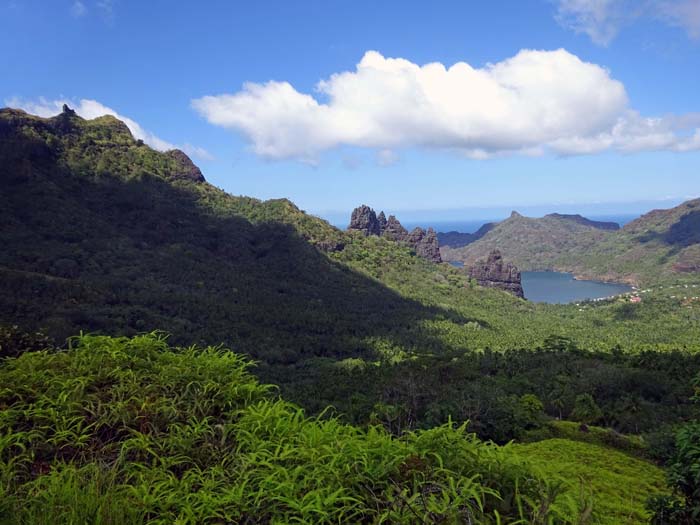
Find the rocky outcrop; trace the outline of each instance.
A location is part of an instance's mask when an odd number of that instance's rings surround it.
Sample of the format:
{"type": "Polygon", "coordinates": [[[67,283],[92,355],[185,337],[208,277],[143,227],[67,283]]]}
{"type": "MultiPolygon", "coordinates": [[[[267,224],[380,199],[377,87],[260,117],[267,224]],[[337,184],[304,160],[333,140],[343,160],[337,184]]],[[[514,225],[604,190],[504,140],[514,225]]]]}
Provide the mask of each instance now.
{"type": "Polygon", "coordinates": [[[409,233],[393,214],[387,219],[382,210],[378,215],[369,206],[363,205],[353,210],[348,230],[360,231],[366,236],[372,235],[381,236],[394,241],[405,242],[412,246],[418,256],[436,263],[442,262],[440,254],[437,233],[431,227],[427,231],[417,227],[409,233]]]}
{"type": "Polygon", "coordinates": [[[384,228],[382,235],[392,240],[399,241],[404,241],[408,238],[409,233],[401,224],[394,215],[390,215],[384,228]]]}
{"type": "Polygon", "coordinates": [[[173,178],[190,180],[196,182],[205,182],[205,179],[201,171],[184,152],[178,149],[174,149],[166,152],[167,155],[177,161],[178,167],[177,171],[171,175],[173,178]]]}
{"type": "Polygon", "coordinates": [[[387,225],[388,222],[386,217],[383,211],[380,211],[380,212],[377,217],[377,222],[378,220],[380,230],[380,234],[383,234],[387,225]]]}
{"type": "Polygon", "coordinates": [[[520,272],[517,267],[510,263],[505,263],[499,250],[493,250],[489,255],[487,260],[472,267],[469,271],[470,278],[475,279],[480,286],[500,289],[508,292],[520,298],[524,298],[520,272]]]}
{"type": "Polygon", "coordinates": [[[348,229],[351,230],[361,231],[365,236],[374,235],[382,235],[380,223],[376,215],[375,211],[368,206],[363,205],[354,209],[351,216],[351,220],[348,229]]]}
{"type": "Polygon", "coordinates": [[[415,250],[417,255],[423,258],[436,263],[442,262],[436,233],[431,227],[426,231],[421,228],[417,227],[407,236],[406,240],[415,250]]]}

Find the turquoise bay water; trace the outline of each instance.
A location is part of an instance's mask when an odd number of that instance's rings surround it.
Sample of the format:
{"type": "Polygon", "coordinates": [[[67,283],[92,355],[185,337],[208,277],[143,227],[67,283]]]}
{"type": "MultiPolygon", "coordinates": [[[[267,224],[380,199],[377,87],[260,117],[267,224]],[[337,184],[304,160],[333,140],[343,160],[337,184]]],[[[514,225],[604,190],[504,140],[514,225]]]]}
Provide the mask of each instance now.
{"type": "Polygon", "coordinates": [[[613,283],[605,283],[596,281],[578,280],[574,279],[572,274],[548,271],[537,271],[533,272],[522,272],[522,285],[526,299],[535,302],[558,303],[567,303],[608,297],[631,291],[631,287],[625,284],[613,283]]]}

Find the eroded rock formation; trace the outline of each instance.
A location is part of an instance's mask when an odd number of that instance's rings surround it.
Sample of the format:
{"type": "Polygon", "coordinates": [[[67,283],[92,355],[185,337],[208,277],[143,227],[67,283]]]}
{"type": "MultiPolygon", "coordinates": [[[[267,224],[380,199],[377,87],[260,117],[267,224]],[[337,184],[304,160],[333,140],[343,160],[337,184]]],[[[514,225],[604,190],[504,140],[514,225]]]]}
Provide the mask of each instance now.
{"type": "Polygon", "coordinates": [[[364,205],[354,209],[351,216],[351,220],[348,229],[353,230],[362,231],[365,236],[374,235],[381,235],[381,228],[380,223],[376,215],[375,211],[368,206],[364,205]]]}
{"type": "Polygon", "coordinates": [[[517,267],[510,263],[505,263],[499,250],[493,250],[489,255],[487,261],[478,263],[469,270],[469,276],[477,281],[480,286],[495,288],[507,291],[520,298],[524,298],[523,288],[521,282],[521,274],[517,267]]]}
{"type": "Polygon", "coordinates": [[[204,182],[205,179],[201,171],[184,152],[178,149],[174,149],[166,152],[168,156],[174,159],[178,162],[178,171],[173,174],[174,179],[175,178],[191,180],[197,182],[204,182]]]}
{"type": "Polygon", "coordinates": [[[417,227],[409,233],[393,214],[387,219],[382,210],[378,215],[369,206],[363,205],[353,210],[350,223],[348,229],[363,232],[365,236],[372,235],[382,236],[394,241],[406,242],[413,247],[417,255],[435,263],[442,262],[440,255],[439,246],[436,232],[430,227],[427,231],[417,227]]]}
{"type": "Polygon", "coordinates": [[[431,227],[426,231],[421,228],[417,227],[407,236],[406,240],[415,250],[417,255],[433,262],[437,263],[442,262],[440,254],[438,241],[436,232],[431,227]]]}
{"type": "Polygon", "coordinates": [[[394,215],[390,215],[388,219],[382,235],[392,240],[399,241],[405,241],[408,236],[409,232],[404,228],[394,215]]]}

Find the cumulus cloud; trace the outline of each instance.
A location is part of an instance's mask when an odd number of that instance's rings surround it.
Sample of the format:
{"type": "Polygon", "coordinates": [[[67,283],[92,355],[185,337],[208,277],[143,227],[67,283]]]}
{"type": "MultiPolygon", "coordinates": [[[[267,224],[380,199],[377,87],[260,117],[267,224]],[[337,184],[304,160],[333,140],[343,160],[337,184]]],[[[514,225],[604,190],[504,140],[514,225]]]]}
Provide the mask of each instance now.
{"type": "Polygon", "coordinates": [[[691,38],[700,38],[700,0],[555,0],[557,7],[555,18],[561,25],[578,33],[583,33],[588,35],[594,43],[605,46],[609,44],[624,26],[642,18],[653,19],[674,26],[683,28],[691,38]]]}
{"type": "Polygon", "coordinates": [[[124,116],[95,100],[83,99],[76,101],[65,99],[48,100],[42,97],[36,100],[27,100],[19,98],[5,99],[5,106],[22,109],[29,113],[43,117],[50,117],[62,112],[62,106],[66,104],[75,110],[78,115],[86,119],[93,119],[105,115],[111,115],[124,122],[136,139],[140,139],[153,148],[160,151],[165,151],[173,149],[181,149],[189,155],[204,160],[210,160],[214,157],[203,148],[185,144],[180,147],[162,139],[144,128],[131,118],[124,116]]]}
{"type": "Polygon", "coordinates": [[[629,109],[626,88],[603,67],[585,62],[563,49],[552,51],[525,50],[503,61],[477,69],[462,61],[446,68],[441,62],[420,66],[402,58],[387,58],[374,51],[367,52],[354,71],[338,73],[318,83],[315,96],[299,92],[288,82],[246,83],[240,92],[203,97],[192,101],[192,106],[210,123],[242,133],[250,141],[253,152],[271,159],[293,158],[312,163],[322,151],[343,145],[357,146],[392,151],[406,147],[415,147],[452,150],[474,158],[513,154],[537,155],[549,150],[564,154],[592,152],[608,148],[630,151],[638,149],[680,149],[685,139],[676,135],[670,119],[645,119],[629,109]]]}

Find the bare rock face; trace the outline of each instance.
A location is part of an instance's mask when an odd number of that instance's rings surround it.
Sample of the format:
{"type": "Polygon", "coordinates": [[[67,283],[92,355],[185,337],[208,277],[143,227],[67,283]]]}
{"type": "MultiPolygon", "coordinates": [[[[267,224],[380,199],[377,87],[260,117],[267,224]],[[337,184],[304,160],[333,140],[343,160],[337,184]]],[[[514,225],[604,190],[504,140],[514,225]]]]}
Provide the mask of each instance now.
{"type": "Polygon", "coordinates": [[[505,263],[499,250],[495,250],[490,253],[486,262],[479,263],[469,270],[469,276],[477,281],[480,286],[496,288],[506,291],[520,298],[524,298],[520,271],[511,263],[505,263]]]}
{"type": "Polygon", "coordinates": [[[380,212],[377,217],[380,229],[380,234],[384,234],[386,226],[387,226],[387,220],[385,215],[383,211],[380,211],[380,212]]]}
{"type": "Polygon", "coordinates": [[[362,231],[365,236],[374,235],[381,236],[381,226],[375,212],[369,206],[363,205],[353,210],[351,217],[350,225],[348,227],[349,230],[353,230],[362,231]]]}
{"type": "Polygon", "coordinates": [[[409,235],[408,231],[404,228],[394,215],[390,215],[384,228],[383,235],[384,236],[392,240],[399,241],[405,241],[409,235]]]}
{"type": "Polygon", "coordinates": [[[436,232],[431,228],[426,231],[421,228],[415,228],[410,234],[392,214],[387,218],[382,210],[378,215],[369,206],[363,205],[353,210],[348,230],[363,231],[365,236],[373,235],[382,236],[394,241],[406,242],[413,247],[417,255],[430,261],[438,263],[442,261],[440,255],[438,241],[436,232]]]}
{"type": "Polygon", "coordinates": [[[442,262],[440,254],[438,241],[436,232],[431,227],[426,231],[421,228],[417,227],[407,236],[406,241],[414,247],[417,255],[423,258],[436,263],[442,262]]]}
{"type": "Polygon", "coordinates": [[[204,182],[205,179],[201,171],[184,152],[178,149],[174,149],[166,152],[166,154],[177,161],[178,165],[178,171],[172,176],[179,179],[185,179],[197,182],[204,182]]]}

